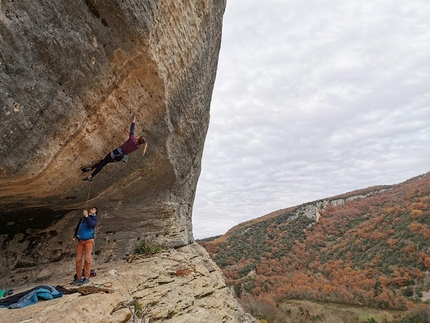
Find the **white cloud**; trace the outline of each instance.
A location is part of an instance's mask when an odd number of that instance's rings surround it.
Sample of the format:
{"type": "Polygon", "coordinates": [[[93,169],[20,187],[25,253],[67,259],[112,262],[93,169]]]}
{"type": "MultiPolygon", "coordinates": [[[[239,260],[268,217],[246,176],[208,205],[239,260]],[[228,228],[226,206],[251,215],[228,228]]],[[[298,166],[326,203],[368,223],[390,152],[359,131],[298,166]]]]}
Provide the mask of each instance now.
{"type": "Polygon", "coordinates": [[[211,110],[211,121],[204,151],[202,173],[198,184],[193,219],[195,238],[201,238],[221,234],[236,224],[265,214],[275,210],[373,185],[396,183],[428,171],[430,125],[430,2],[415,0],[401,3],[389,0],[348,2],[337,0],[320,0],[254,1],[236,0],[228,2],[223,25],[223,39],[211,110]]]}

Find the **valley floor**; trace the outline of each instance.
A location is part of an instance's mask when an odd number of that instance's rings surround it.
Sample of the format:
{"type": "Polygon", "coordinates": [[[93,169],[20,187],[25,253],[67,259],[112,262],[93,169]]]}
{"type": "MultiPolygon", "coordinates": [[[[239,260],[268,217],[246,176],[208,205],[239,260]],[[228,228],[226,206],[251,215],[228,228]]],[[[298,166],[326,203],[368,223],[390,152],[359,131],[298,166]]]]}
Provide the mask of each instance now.
{"type": "Polygon", "coordinates": [[[246,300],[242,300],[245,308],[262,323],[311,323],[315,322],[322,323],[396,323],[400,322],[415,323],[425,323],[430,322],[430,306],[423,304],[422,308],[418,306],[410,311],[390,310],[379,309],[342,304],[332,303],[325,303],[303,300],[286,300],[276,306],[263,302],[253,300],[252,298],[247,298],[246,300]]]}

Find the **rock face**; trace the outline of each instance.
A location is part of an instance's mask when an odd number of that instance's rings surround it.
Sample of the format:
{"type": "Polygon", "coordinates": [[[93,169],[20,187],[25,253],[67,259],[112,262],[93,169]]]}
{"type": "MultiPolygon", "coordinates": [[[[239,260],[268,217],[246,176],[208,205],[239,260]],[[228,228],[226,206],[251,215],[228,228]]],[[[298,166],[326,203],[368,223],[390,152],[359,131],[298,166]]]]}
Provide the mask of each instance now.
{"type": "Polygon", "coordinates": [[[0,1],[0,111],[1,115],[0,168],[0,276],[6,277],[42,264],[70,259],[75,252],[71,239],[75,226],[85,207],[97,206],[100,210],[95,253],[96,263],[120,259],[126,253],[131,251],[140,239],[150,237],[165,246],[176,247],[193,242],[191,217],[196,185],[200,173],[201,157],[209,120],[209,109],[220,45],[222,18],[226,1],[196,0],[178,2],[163,0],[91,0],[46,2],[29,0],[17,1],[0,1]],[[80,168],[97,162],[128,138],[127,130],[134,114],[137,118],[136,134],[145,136],[149,145],[145,157],[138,152],[132,154],[127,164],[121,162],[107,165],[91,183],[83,182],[80,168]]]}
{"type": "MultiPolygon", "coordinates": [[[[249,314],[245,314],[241,308],[231,295],[231,290],[225,286],[224,280],[220,271],[212,261],[202,247],[194,243],[190,245],[176,249],[167,250],[155,256],[147,258],[138,258],[128,263],[124,261],[101,265],[97,269],[97,276],[91,279],[90,285],[84,286],[100,286],[106,292],[113,291],[113,293],[99,293],[82,296],[76,293],[48,301],[42,301],[34,305],[20,309],[0,309],[0,317],[5,319],[9,322],[51,322],[56,323],[61,318],[61,323],[81,322],[108,323],[131,322],[152,322],[181,323],[200,322],[204,323],[213,322],[249,323],[256,322],[249,314]],[[144,313],[143,317],[138,317],[139,310],[144,313]]],[[[51,284],[64,286],[69,280],[63,275],[56,274],[56,278],[51,279],[51,284]]],[[[43,269],[45,275],[58,270],[52,264],[43,269]]],[[[68,266],[73,267],[73,263],[69,262],[68,266]]],[[[65,285],[67,289],[75,288],[65,285]]],[[[21,291],[35,287],[35,285],[21,291]]]]}
{"type": "MultiPolygon", "coordinates": [[[[96,206],[100,209],[93,258],[104,282],[108,268],[118,271],[110,279],[116,292],[110,296],[101,295],[87,296],[97,304],[98,312],[93,314],[76,296],[66,296],[38,314],[42,321],[47,322],[63,317],[87,316],[90,322],[122,322],[128,308],[111,314],[114,303],[128,301],[134,297],[151,306],[152,321],[181,322],[249,322],[225,286],[220,271],[193,242],[191,217],[196,185],[200,172],[202,151],[209,121],[209,109],[220,47],[222,18],[226,0],[169,1],[165,0],[91,0],[46,2],[29,0],[2,0],[0,4],[0,135],[0,288],[10,288],[19,284],[49,283],[61,275],[71,281],[76,244],[72,240],[73,231],[84,208],[96,206]],[[149,144],[145,157],[138,152],[131,154],[128,164],[120,162],[107,165],[90,183],[82,181],[81,167],[89,167],[128,139],[128,129],[133,115],[137,117],[136,134],[144,136],[149,144]],[[123,256],[131,252],[144,238],[168,248],[183,248],[176,256],[172,250],[167,255],[143,260],[138,263],[123,265],[123,256]],[[193,270],[182,277],[169,273],[185,261],[193,270]],[[53,308],[68,315],[52,316],[53,308]]],[[[32,308],[12,314],[33,312],[32,308]]],[[[29,317],[15,317],[16,321],[25,320],[29,317]]]]}

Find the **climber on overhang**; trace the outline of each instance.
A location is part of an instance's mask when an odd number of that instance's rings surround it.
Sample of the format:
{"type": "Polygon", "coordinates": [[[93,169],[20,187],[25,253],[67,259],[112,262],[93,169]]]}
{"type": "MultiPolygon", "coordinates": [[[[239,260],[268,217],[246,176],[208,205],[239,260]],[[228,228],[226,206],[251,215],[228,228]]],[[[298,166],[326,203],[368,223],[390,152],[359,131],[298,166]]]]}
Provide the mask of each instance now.
{"type": "Polygon", "coordinates": [[[141,149],[144,156],[147,148],[147,143],[145,139],[141,136],[136,137],[134,133],[136,118],[134,115],[132,122],[130,126],[129,139],[125,142],[119,147],[109,153],[101,160],[97,163],[90,167],[84,167],[80,169],[84,172],[88,172],[93,171],[91,175],[82,179],[85,181],[92,181],[93,177],[97,174],[109,163],[122,161],[126,163],[128,159],[128,155],[137,150],[141,149]]]}

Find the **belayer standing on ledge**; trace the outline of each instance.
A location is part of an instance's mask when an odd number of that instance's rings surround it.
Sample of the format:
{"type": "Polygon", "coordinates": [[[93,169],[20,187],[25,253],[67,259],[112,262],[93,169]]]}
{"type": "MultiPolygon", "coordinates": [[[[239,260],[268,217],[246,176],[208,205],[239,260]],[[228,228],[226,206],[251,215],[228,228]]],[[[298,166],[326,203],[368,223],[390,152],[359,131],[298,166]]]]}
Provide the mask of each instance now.
{"type": "Polygon", "coordinates": [[[83,211],[83,217],[81,217],[76,227],[74,232],[73,241],[79,240],[76,249],[76,276],[75,280],[70,284],[74,285],[81,285],[89,283],[89,281],[91,270],[92,260],[91,256],[94,244],[95,226],[97,225],[98,219],[97,215],[98,211],[96,207],[92,207],[89,212],[86,210],[83,211]],[[82,277],[82,263],[84,259],[84,277],[82,277]]]}
{"type": "Polygon", "coordinates": [[[128,158],[128,155],[137,150],[142,148],[142,155],[144,155],[146,151],[147,147],[147,143],[145,139],[141,136],[136,137],[134,133],[136,118],[134,115],[132,122],[130,126],[129,139],[125,142],[122,145],[106,155],[105,158],[100,161],[92,166],[88,168],[82,168],[81,170],[84,172],[88,172],[93,171],[91,175],[83,179],[85,181],[92,181],[92,178],[97,174],[109,163],[122,161],[127,162],[128,158]]]}

